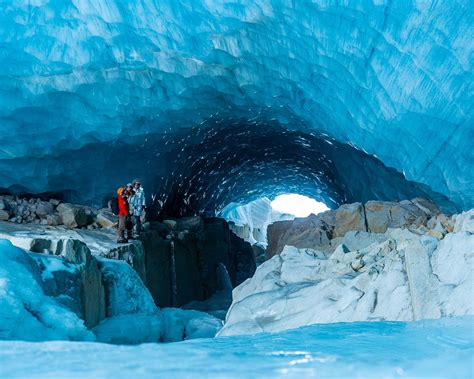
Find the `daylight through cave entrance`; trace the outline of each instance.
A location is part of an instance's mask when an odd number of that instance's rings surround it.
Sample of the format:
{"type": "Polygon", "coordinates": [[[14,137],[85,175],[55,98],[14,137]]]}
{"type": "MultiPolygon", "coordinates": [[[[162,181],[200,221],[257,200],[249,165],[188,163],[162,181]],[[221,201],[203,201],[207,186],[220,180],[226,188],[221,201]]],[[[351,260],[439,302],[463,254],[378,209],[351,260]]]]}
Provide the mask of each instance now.
{"type": "Polygon", "coordinates": [[[277,221],[292,220],[299,217],[306,217],[312,214],[317,214],[329,210],[326,204],[307,196],[295,193],[285,193],[277,196],[271,200],[265,196],[249,202],[243,203],[229,203],[218,215],[229,221],[234,232],[247,241],[253,244],[260,244],[264,249],[267,245],[267,226],[277,221]]]}
{"type": "Polygon", "coordinates": [[[306,217],[312,214],[318,214],[325,211],[330,210],[323,202],[319,202],[312,198],[298,194],[292,193],[290,194],[283,194],[276,197],[271,203],[272,208],[277,211],[282,213],[286,213],[292,215],[296,217],[306,217]]]}

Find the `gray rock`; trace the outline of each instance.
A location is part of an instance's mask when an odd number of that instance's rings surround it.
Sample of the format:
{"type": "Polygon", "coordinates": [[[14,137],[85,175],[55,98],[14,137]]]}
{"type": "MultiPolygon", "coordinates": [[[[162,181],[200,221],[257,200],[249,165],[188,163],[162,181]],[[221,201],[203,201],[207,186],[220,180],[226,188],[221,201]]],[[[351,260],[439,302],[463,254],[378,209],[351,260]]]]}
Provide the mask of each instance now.
{"type": "Polygon", "coordinates": [[[46,216],[47,225],[52,226],[56,226],[61,224],[62,220],[61,221],[61,217],[59,214],[55,213],[56,214],[48,215],[46,216]]]}
{"type": "Polygon", "coordinates": [[[0,210],[4,210],[6,208],[5,203],[2,198],[0,201],[0,210]]]}
{"type": "Polygon", "coordinates": [[[66,261],[77,264],[88,264],[92,257],[90,250],[85,243],[79,240],[71,239],[58,240],[55,255],[60,255],[64,257],[66,261]]]}
{"type": "Polygon", "coordinates": [[[118,245],[116,248],[110,250],[102,256],[107,258],[117,260],[121,260],[126,262],[137,272],[141,279],[145,282],[146,280],[145,253],[144,248],[142,243],[138,241],[134,241],[127,244],[118,245]]]}
{"type": "Polygon", "coordinates": [[[54,207],[51,203],[42,201],[40,201],[36,206],[35,212],[38,217],[42,219],[46,219],[48,215],[52,214],[54,211],[54,207]]]}
{"type": "Polygon", "coordinates": [[[82,266],[81,275],[82,288],[81,295],[81,300],[83,311],[85,324],[88,328],[92,328],[105,318],[106,312],[105,289],[103,283],[102,274],[99,268],[98,261],[92,256],[86,265],[82,266]]]}
{"type": "Polygon", "coordinates": [[[110,211],[106,209],[101,209],[97,215],[96,220],[95,222],[99,225],[104,228],[110,228],[114,227],[118,220],[118,217],[115,215],[110,211]]]}
{"type": "Polygon", "coordinates": [[[1,209],[0,212],[0,221],[7,221],[9,218],[10,217],[8,212],[5,210],[1,209]]]}
{"type": "Polygon", "coordinates": [[[387,229],[390,223],[391,219],[391,208],[398,204],[390,202],[376,201],[370,201],[365,204],[365,214],[367,222],[368,231],[375,233],[384,233],[387,229]]]}
{"type": "Polygon", "coordinates": [[[60,200],[56,199],[50,199],[49,201],[53,206],[57,207],[61,202],[60,200]]]}
{"type": "Polygon", "coordinates": [[[411,203],[415,205],[419,208],[426,214],[429,216],[436,216],[440,214],[441,212],[440,208],[434,203],[426,199],[422,198],[415,198],[411,200],[411,203]]]}
{"type": "Polygon", "coordinates": [[[267,237],[268,241],[267,254],[267,258],[270,258],[276,254],[280,254],[286,244],[300,248],[308,248],[321,249],[321,247],[329,245],[329,242],[332,237],[335,222],[336,218],[335,211],[328,211],[317,215],[313,214],[305,218],[298,218],[293,220],[281,221],[270,224],[267,229],[267,237]]]}
{"type": "Polygon", "coordinates": [[[87,225],[87,215],[85,209],[82,207],[67,203],[62,203],[56,208],[61,217],[62,223],[66,226],[73,228],[81,227],[87,225]]]}

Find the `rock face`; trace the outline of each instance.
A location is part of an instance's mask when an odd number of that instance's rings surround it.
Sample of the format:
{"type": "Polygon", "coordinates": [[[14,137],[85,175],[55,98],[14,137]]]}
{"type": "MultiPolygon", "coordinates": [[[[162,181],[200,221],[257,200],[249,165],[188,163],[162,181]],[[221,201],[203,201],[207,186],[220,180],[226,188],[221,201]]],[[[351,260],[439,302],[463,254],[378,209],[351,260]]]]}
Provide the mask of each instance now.
{"type": "Polygon", "coordinates": [[[251,245],[232,234],[227,223],[223,220],[217,218],[205,219],[197,217],[167,221],[161,223],[155,222],[150,224],[150,230],[140,237],[146,252],[146,283],[157,305],[161,307],[180,306],[195,300],[205,300],[215,293],[219,288],[219,281],[218,268],[220,263],[224,265],[234,286],[253,275],[255,271],[255,259],[251,245]]]}
{"type": "Polygon", "coordinates": [[[119,245],[108,250],[101,255],[105,257],[116,260],[123,261],[127,263],[136,271],[139,276],[141,280],[146,281],[146,267],[145,263],[146,257],[146,253],[143,244],[137,241],[131,241],[130,243],[126,244],[119,245]]]}
{"type": "Polygon", "coordinates": [[[356,232],[346,233],[347,243],[344,238],[338,240],[339,244],[333,253],[287,246],[282,252],[260,266],[253,277],[233,290],[233,302],[220,335],[249,334],[265,331],[278,331],[315,323],[388,320],[407,321],[448,316],[474,314],[474,301],[471,294],[474,283],[474,235],[465,230],[447,234],[441,241],[431,236],[416,234],[405,229],[390,229],[384,233],[356,232]],[[356,249],[349,248],[346,244],[354,244],[354,235],[358,245],[356,249]]]}
{"type": "Polygon", "coordinates": [[[440,214],[439,208],[434,204],[424,199],[417,198],[410,201],[392,202],[370,201],[365,204],[360,203],[346,204],[335,210],[291,221],[277,222],[268,226],[268,242],[267,256],[271,257],[281,252],[286,245],[294,246],[300,248],[310,248],[324,250],[335,250],[330,241],[344,236],[349,232],[359,231],[363,232],[384,233],[390,228],[405,228],[416,229],[427,227],[422,233],[428,233],[428,228],[433,236],[441,238],[448,232],[452,230],[451,221],[445,216],[440,214]]]}
{"type": "MultiPolygon", "coordinates": [[[[38,252],[44,252],[44,250],[52,249],[55,255],[62,256],[66,262],[69,262],[77,267],[77,278],[74,284],[77,288],[80,302],[80,315],[84,320],[85,324],[88,328],[92,328],[105,318],[105,290],[100,270],[96,259],[92,255],[90,250],[84,242],[72,239],[63,239],[55,241],[50,241],[49,247],[44,247],[48,245],[46,240],[39,244],[40,247],[38,252]]],[[[74,291],[69,282],[60,279],[64,274],[60,271],[56,271],[53,275],[58,293],[63,294],[69,291],[74,291]]],[[[35,251],[37,248],[38,241],[32,243],[31,251],[35,251]]]]}

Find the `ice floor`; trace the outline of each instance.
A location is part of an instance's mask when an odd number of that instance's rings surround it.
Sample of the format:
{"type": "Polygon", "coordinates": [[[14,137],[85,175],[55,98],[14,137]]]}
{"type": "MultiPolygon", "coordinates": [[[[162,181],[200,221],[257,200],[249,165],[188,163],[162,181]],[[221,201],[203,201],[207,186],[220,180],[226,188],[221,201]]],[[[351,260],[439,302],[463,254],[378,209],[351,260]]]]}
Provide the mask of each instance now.
{"type": "Polygon", "coordinates": [[[61,342],[29,343],[16,341],[0,342],[0,375],[2,379],[23,377],[46,378],[211,378],[304,378],[308,377],[365,378],[474,378],[474,317],[457,318],[408,323],[388,322],[328,324],[314,325],[281,333],[226,337],[165,344],[148,344],[137,346],[118,346],[95,343],[83,343],[61,342]]]}

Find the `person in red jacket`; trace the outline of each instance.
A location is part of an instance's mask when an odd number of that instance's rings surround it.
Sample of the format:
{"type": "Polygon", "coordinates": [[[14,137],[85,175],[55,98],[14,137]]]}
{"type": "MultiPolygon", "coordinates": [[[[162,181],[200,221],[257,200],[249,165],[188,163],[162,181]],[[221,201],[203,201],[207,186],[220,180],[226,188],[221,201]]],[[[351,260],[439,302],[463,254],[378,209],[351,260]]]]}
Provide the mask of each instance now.
{"type": "Polygon", "coordinates": [[[118,216],[119,220],[118,221],[118,238],[117,243],[126,243],[129,241],[125,237],[125,233],[127,221],[129,214],[129,206],[126,191],[122,188],[117,189],[118,201],[118,211],[119,209],[118,216]]]}

